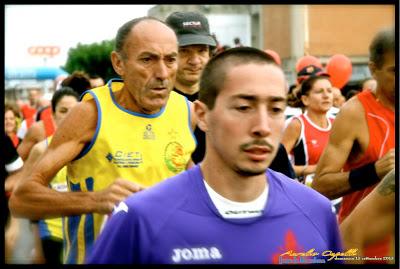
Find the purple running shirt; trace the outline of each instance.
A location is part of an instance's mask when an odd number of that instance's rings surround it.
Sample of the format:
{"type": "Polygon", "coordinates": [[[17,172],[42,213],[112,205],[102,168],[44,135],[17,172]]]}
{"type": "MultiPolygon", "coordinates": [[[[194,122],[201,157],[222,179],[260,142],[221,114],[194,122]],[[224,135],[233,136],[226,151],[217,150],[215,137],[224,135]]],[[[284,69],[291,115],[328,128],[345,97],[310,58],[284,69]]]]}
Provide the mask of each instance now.
{"type": "Polygon", "coordinates": [[[218,264],[269,264],[318,263],[343,262],[332,257],[332,253],[342,252],[340,237],[336,218],[332,211],[330,201],[319,193],[275,171],[268,169],[266,175],[269,185],[269,191],[267,204],[262,215],[258,217],[239,219],[224,219],[213,204],[206,190],[201,171],[198,165],[186,171],[166,180],[144,191],[132,195],[119,204],[96,241],[87,263],[100,264],[188,264],[195,263],[218,264]]]}

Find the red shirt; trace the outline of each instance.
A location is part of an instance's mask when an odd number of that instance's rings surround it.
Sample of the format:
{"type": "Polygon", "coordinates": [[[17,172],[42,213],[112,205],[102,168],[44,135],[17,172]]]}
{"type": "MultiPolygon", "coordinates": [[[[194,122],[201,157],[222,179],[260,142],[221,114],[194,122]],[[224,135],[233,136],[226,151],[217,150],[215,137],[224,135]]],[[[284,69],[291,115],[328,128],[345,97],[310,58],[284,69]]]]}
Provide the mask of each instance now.
{"type": "Polygon", "coordinates": [[[54,134],[55,130],[55,126],[54,121],[52,115],[52,111],[51,106],[49,106],[44,109],[43,110],[40,115],[40,120],[42,120],[44,124],[45,131],[46,137],[48,137],[54,134]]]}
{"type": "Polygon", "coordinates": [[[13,133],[13,134],[8,136],[11,138],[14,148],[17,148],[19,144],[21,141],[15,133],[13,133]]]}
{"type": "Polygon", "coordinates": [[[36,113],[36,109],[32,107],[27,104],[23,104],[25,105],[22,105],[21,110],[24,120],[25,119],[33,118],[36,113]]]}
{"type": "MultiPolygon", "coordinates": [[[[370,91],[364,91],[356,95],[363,106],[365,111],[365,116],[369,131],[369,144],[365,153],[360,160],[354,163],[346,163],[344,167],[344,171],[348,171],[352,169],[357,168],[371,162],[375,162],[386,154],[391,149],[395,148],[395,116],[394,111],[382,105],[370,91]]],[[[362,190],[356,191],[347,195],[343,196],[342,204],[339,213],[339,222],[341,222],[348,216],[361,200],[369,194],[373,190],[376,184],[362,190]]],[[[369,254],[366,248],[365,252],[365,256],[371,256],[378,255],[386,256],[389,249],[388,248],[379,250],[375,248],[375,250],[369,254]]]]}
{"type": "Polygon", "coordinates": [[[313,165],[317,164],[328,142],[331,129],[334,119],[327,117],[328,123],[328,127],[322,128],[313,123],[306,114],[301,114],[303,115],[292,117],[299,119],[301,123],[301,133],[299,138],[297,142],[292,151],[294,157],[295,165],[313,165]]]}

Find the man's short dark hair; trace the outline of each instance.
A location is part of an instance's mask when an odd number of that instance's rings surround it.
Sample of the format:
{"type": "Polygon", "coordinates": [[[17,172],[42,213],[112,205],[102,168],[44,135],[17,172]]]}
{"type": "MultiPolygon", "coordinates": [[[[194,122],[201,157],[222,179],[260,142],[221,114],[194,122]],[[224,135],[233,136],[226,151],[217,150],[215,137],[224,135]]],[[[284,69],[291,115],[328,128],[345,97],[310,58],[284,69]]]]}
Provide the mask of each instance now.
{"type": "Polygon", "coordinates": [[[133,19],[127,22],[121,26],[118,30],[115,40],[115,51],[121,55],[125,60],[127,57],[126,53],[124,51],[124,47],[127,37],[131,31],[138,23],[143,21],[146,20],[153,20],[158,21],[166,25],[167,26],[164,22],[154,17],[148,16],[143,16],[145,17],[141,17],[133,19]]]}
{"type": "Polygon", "coordinates": [[[57,104],[58,104],[61,99],[65,96],[72,96],[76,98],[76,100],[79,100],[79,96],[77,92],[73,89],[70,87],[65,87],[67,86],[63,87],[58,90],[56,90],[52,97],[51,101],[52,111],[54,113],[55,113],[57,104]]]}
{"type": "Polygon", "coordinates": [[[213,109],[217,95],[218,95],[225,80],[226,74],[230,67],[251,63],[262,64],[269,64],[274,65],[280,69],[281,68],[270,55],[261,50],[250,47],[239,47],[237,48],[233,48],[222,52],[210,59],[210,60],[206,65],[202,73],[200,80],[199,100],[207,105],[208,109],[213,109]]]}
{"type": "Polygon", "coordinates": [[[370,61],[374,62],[376,66],[380,69],[382,66],[384,62],[384,55],[387,53],[394,52],[395,50],[395,37],[394,28],[386,28],[377,33],[373,39],[369,47],[370,59],[370,61]]]}

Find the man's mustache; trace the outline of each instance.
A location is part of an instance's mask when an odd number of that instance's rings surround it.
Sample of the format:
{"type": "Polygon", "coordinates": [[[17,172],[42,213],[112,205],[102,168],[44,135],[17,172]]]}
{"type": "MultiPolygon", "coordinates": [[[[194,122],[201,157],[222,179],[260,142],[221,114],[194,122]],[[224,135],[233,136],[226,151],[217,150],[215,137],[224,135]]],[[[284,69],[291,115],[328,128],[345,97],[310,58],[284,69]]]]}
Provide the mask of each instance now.
{"type": "Polygon", "coordinates": [[[268,142],[264,140],[254,140],[254,141],[240,145],[240,149],[244,151],[251,149],[254,146],[264,146],[268,148],[268,150],[273,151],[274,147],[273,145],[268,142]]]}

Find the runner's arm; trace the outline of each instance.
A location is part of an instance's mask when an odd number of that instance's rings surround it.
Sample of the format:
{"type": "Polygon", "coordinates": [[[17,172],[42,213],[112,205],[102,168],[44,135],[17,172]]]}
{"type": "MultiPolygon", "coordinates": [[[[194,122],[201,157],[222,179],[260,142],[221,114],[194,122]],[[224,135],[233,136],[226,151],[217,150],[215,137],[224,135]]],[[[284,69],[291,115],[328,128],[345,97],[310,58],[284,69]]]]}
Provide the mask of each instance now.
{"type": "Polygon", "coordinates": [[[17,149],[18,153],[24,161],[27,159],[30,152],[33,146],[40,141],[45,137],[45,134],[43,128],[42,122],[35,122],[28,130],[25,136],[21,142],[17,149]]]}
{"type": "Polygon", "coordinates": [[[125,180],[117,179],[114,184],[104,190],[96,192],[58,192],[47,187],[51,180],[59,170],[75,158],[92,138],[96,129],[97,115],[97,111],[94,102],[82,102],[72,109],[70,113],[60,125],[52,140],[52,142],[30,171],[25,171],[10,199],[9,207],[14,216],[32,219],[38,219],[68,215],[76,215],[94,212],[101,213],[110,213],[115,203],[133,192],[138,191],[138,186],[125,180]]]}
{"type": "Polygon", "coordinates": [[[364,200],[360,202],[352,212],[343,222],[340,226],[340,229],[345,249],[356,248],[359,250],[358,254],[362,256],[363,253],[361,252],[364,247],[381,239],[390,233],[394,233],[395,223],[395,174],[394,169],[387,174],[377,186],[364,200]],[[369,220],[367,228],[365,225],[365,220],[369,220]]]}
{"type": "Polygon", "coordinates": [[[353,103],[348,103],[343,107],[333,123],[328,143],[318,162],[315,175],[312,184],[312,188],[313,188],[330,199],[335,199],[340,197],[352,191],[349,182],[349,172],[342,172],[342,169],[346,162],[351,152],[354,142],[356,139],[359,122],[363,120],[363,113],[360,113],[357,104],[353,103]]]}

